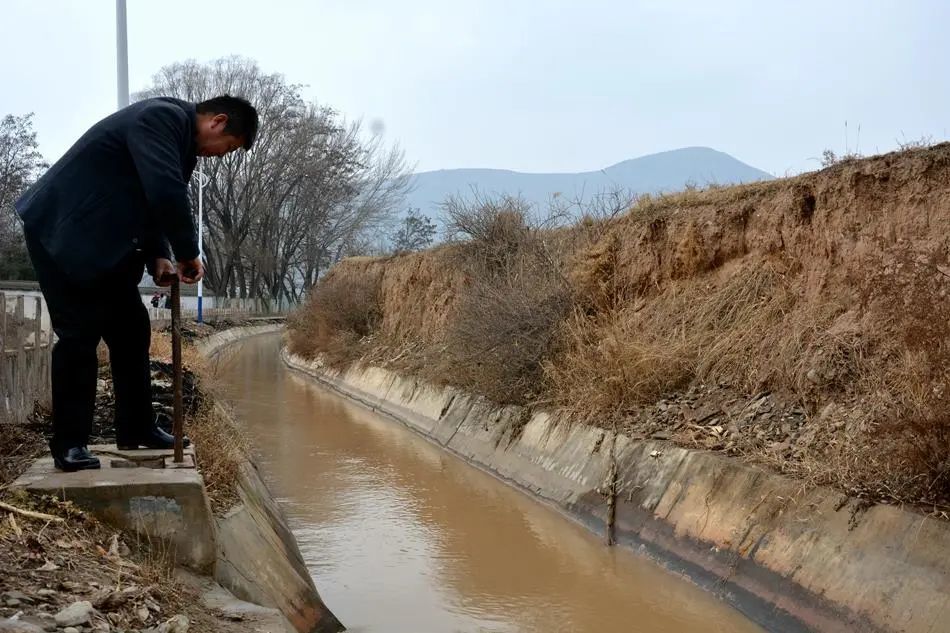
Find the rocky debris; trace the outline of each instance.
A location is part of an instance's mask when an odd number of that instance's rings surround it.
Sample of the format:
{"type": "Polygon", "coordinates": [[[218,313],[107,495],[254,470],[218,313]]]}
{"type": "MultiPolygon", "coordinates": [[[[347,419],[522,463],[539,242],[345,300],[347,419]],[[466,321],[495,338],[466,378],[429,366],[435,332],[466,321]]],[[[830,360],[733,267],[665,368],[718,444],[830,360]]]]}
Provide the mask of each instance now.
{"type": "Polygon", "coordinates": [[[3,592],[2,597],[8,606],[18,606],[23,603],[31,604],[35,601],[31,597],[19,591],[9,591],[3,592]],[[9,604],[14,601],[17,604],[9,604]]]}
{"type": "Polygon", "coordinates": [[[13,617],[0,620],[0,633],[44,633],[45,629],[39,625],[13,617]]]}
{"type": "MultiPolygon", "coordinates": [[[[727,385],[697,383],[682,392],[669,394],[656,402],[625,410],[622,431],[633,438],[669,441],[683,447],[713,451],[749,460],[781,473],[808,476],[813,472],[815,458],[829,447],[847,445],[851,438],[862,438],[874,432],[874,404],[863,398],[844,396],[819,408],[811,407],[786,393],[765,390],[749,395],[727,385]]],[[[870,486],[853,479],[837,484],[849,496],[878,503],[911,505],[915,502],[882,485],[870,486]]],[[[933,504],[920,498],[918,509],[932,516],[950,520],[950,512],[935,510],[933,504]]]]}
{"type": "MultiPolygon", "coordinates": [[[[71,627],[82,633],[102,633],[116,631],[139,631],[148,626],[156,626],[164,619],[160,614],[184,612],[191,616],[188,606],[201,609],[195,602],[186,600],[179,587],[161,580],[157,567],[136,562],[133,557],[138,555],[125,542],[123,535],[103,525],[68,502],[63,502],[53,497],[43,497],[8,491],[2,493],[3,501],[17,508],[64,518],[62,524],[16,517],[0,508],[0,577],[0,631],[64,631],[71,627]],[[138,615],[143,608],[147,616],[143,619],[138,615]]],[[[198,619],[206,615],[198,612],[198,619]]]]}
{"type": "MultiPolygon", "coordinates": [[[[115,399],[110,369],[107,364],[99,368],[95,415],[90,442],[107,444],[115,442],[114,413],[115,399]]],[[[152,360],[150,364],[153,396],[153,413],[157,424],[169,433],[172,429],[174,392],[173,391],[172,364],[160,361],[152,360]]],[[[194,415],[201,403],[201,395],[196,374],[186,368],[183,375],[183,402],[186,415],[194,415]]]]}
{"type": "Polygon", "coordinates": [[[802,443],[815,440],[814,436],[806,434],[810,419],[806,411],[800,404],[768,391],[764,391],[749,397],[724,385],[708,385],[700,383],[680,394],[671,394],[655,403],[629,412],[625,427],[627,433],[640,439],[670,440],[685,446],[737,455],[764,450],[778,458],[791,458],[802,443]]]}
{"type": "Polygon", "coordinates": [[[92,603],[88,601],[77,601],[55,614],[54,619],[57,625],[64,627],[86,624],[91,620],[94,611],[92,603]]]}
{"type": "Polygon", "coordinates": [[[93,606],[100,611],[114,611],[135,600],[140,598],[143,594],[143,589],[134,585],[118,590],[103,589],[96,593],[92,599],[93,606]]]}
{"type": "Polygon", "coordinates": [[[188,633],[190,624],[189,619],[184,615],[178,615],[155,627],[149,628],[144,630],[143,633],[188,633]]]}

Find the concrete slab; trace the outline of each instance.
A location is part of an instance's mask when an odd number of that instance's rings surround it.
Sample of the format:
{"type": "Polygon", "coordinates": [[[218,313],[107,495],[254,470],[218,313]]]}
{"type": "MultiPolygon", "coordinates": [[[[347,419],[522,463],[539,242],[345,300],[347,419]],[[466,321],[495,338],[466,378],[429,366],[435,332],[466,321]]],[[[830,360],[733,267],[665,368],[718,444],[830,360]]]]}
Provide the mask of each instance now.
{"type": "Polygon", "coordinates": [[[66,473],[56,469],[50,456],[37,459],[26,472],[14,482],[13,487],[37,494],[46,494],[72,501],[102,520],[119,528],[131,530],[143,538],[162,541],[175,562],[203,572],[212,571],[216,556],[212,515],[200,473],[195,469],[193,449],[187,449],[186,460],[192,464],[190,468],[172,467],[172,452],[151,450],[119,451],[113,446],[96,445],[89,449],[100,458],[102,469],[66,473]],[[165,467],[153,466],[160,463],[165,467]]]}
{"type": "Polygon", "coordinates": [[[154,449],[121,450],[112,445],[93,445],[88,448],[102,460],[104,456],[113,460],[123,460],[152,467],[166,468],[175,467],[179,468],[186,467],[195,467],[194,446],[183,449],[184,460],[181,465],[174,463],[174,450],[154,449]],[[149,464],[160,464],[158,467],[149,464]]]}
{"type": "Polygon", "coordinates": [[[224,616],[228,633],[298,633],[291,623],[277,609],[265,607],[238,599],[229,591],[207,576],[198,576],[180,569],[175,572],[176,580],[196,590],[200,596],[201,602],[215,615],[224,616]]]}

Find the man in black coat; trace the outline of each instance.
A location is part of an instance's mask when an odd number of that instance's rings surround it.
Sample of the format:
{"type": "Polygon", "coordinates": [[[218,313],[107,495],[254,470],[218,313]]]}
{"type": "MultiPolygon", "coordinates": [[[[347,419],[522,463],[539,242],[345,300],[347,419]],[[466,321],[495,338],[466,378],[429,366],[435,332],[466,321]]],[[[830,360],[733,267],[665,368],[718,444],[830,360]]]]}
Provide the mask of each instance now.
{"type": "Polygon", "coordinates": [[[174,438],[156,425],[152,412],[149,360],[150,322],[138,286],[145,265],[158,284],[168,286],[176,275],[185,283],[195,283],[204,275],[197,244],[197,231],[188,200],[188,183],[199,156],[222,156],[242,147],[247,151],[253,145],[259,124],[256,110],[246,100],[225,95],[196,104],[172,98],[147,99],[125,108],[93,125],[15,204],[23,221],[27,247],[48,307],[57,340],[52,353],[53,435],[50,446],[57,468],[70,471],[99,467],[99,462],[87,449],[94,411],[98,363],[96,349],[101,338],[109,348],[116,402],[115,421],[118,448],[172,448],[174,438]]]}

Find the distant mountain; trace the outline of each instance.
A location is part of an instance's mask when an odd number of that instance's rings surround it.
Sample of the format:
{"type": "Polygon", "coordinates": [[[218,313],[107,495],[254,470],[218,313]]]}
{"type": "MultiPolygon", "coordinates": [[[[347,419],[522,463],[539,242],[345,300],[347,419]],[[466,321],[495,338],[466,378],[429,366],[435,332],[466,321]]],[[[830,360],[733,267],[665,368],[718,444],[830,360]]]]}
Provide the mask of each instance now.
{"type": "Polygon", "coordinates": [[[408,196],[408,205],[441,223],[439,204],[449,195],[458,194],[469,198],[474,187],[481,195],[518,194],[535,205],[545,205],[555,193],[570,199],[594,195],[620,187],[636,193],[650,193],[679,190],[691,183],[702,186],[712,183],[732,184],[771,179],[772,175],[744,163],[725,153],[703,147],[690,147],[645,156],[625,161],[596,172],[535,174],[493,169],[461,169],[441,170],[416,173],[413,179],[414,189],[408,196]]]}

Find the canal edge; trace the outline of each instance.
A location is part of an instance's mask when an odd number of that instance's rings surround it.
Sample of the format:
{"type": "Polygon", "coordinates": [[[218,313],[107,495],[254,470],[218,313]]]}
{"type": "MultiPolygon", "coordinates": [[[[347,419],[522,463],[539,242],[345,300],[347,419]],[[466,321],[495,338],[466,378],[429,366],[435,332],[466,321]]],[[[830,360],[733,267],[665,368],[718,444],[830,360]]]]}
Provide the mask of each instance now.
{"type": "Polygon", "coordinates": [[[535,412],[526,425],[511,424],[522,415],[518,407],[502,408],[454,389],[438,387],[378,367],[358,366],[339,373],[281,350],[284,364],[362,405],[399,422],[462,459],[555,508],[602,537],[610,505],[600,489],[610,468],[609,454],[615,454],[618,482],[614,531],[617,543],[648,557],[712,593],[770,631],[794,633],[801,631],[932,631],[947,602],[950,565],[942,553],[950,550],[950,525],[887,505],[861,509],[860,503],[826,487],[802,491],[797,482],[718,455],[680,448],[666,442],[633,440],[620,434],[611,439],[615,451],[600,451],[610,431],[567,422],[546,412],[535,412]]]}

